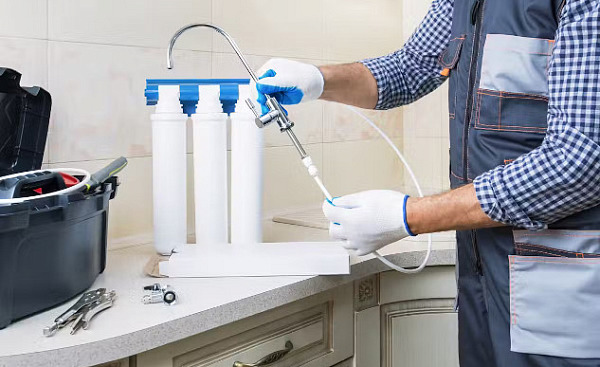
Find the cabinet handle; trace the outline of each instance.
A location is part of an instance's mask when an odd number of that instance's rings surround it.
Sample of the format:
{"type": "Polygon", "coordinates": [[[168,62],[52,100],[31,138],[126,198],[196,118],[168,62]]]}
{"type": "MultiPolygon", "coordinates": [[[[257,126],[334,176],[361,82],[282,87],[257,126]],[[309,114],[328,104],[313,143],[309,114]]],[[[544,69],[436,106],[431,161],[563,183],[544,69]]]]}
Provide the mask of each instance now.
{"type": "Polygon", "coordinates": [[[254,363],[245,363],[237,361],[233,364],[233,367],[259,367],[268,366],[280,360],[293,350],[293,345],[291,341],[287,341],[285,344],[285,349],[276,351],[265,356],[258,361],[254,363]]]}

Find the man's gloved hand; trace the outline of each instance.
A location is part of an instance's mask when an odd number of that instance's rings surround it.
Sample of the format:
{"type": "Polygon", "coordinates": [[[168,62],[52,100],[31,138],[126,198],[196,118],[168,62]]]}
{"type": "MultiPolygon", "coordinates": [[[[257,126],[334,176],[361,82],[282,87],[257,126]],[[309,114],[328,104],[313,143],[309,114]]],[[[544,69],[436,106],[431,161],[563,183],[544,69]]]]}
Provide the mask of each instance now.
{"type": "Polygon", "coordinates": [[[323,92],[324,84],[323,76],[320,71],[316,66],[295,61],[284,59],[275,58],[270,60],[261,67],[257,73],[259,80],[255,87],[251,85],[252,93],[256,90],[258,95],[256,99],[261,106],[263,114],[269,111],[265,105],[266,99],[265,95],[270,95],[276,98],[280,104],[296,104],[316,99],[320,97],[323,92]]]}
{"type": "Polygon", "coordinates": [[[330,203],[327,199],[323,205],[324,214],[330,221],[329,234],[334,239],[344,241],[344,247],[349,250],[355,250],[355,254],[361,256],[375,251],[387,245],[413,235],[406,222],[406,203],[408,196],[398,192],[389,190],[371,190],[336,198],[330,203]]]}

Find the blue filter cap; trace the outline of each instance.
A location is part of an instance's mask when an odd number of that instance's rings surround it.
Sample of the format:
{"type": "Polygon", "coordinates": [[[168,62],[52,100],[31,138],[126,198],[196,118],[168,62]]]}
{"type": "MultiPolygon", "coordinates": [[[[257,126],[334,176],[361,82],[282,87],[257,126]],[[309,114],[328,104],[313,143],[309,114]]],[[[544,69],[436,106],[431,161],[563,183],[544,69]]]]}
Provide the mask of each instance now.
{"type": "Polygon", "coordinates": [[[220,85],[220,94],[219,98],[223,107],[223,112],[228,114],[235,112],[236,104],[239,98],[239,85],[249,85],[249,79],[147,79],[145,91],[146,103],[149,106],[156,105],[159,98],[158,85],[179,85],[180,89],[180,102],[184,112],[190,116],[195,113],[199,98],[198,85],[220,85]]]}

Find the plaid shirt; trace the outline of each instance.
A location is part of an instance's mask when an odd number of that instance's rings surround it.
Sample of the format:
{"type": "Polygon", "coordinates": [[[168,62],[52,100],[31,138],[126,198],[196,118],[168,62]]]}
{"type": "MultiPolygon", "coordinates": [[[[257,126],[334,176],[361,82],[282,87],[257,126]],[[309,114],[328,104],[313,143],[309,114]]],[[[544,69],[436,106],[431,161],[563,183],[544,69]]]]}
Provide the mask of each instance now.
{"type": "MultiPolygon", "coordinates": [[[[549,94],[548,125],[547,133],[542,145],[508,165],[497,167],[481,175],[474,180],[477,197],[484,212],[493,220],[510,225],[534,230],[546,228],[548,224],[575,213],[600,204],[600,0],[569,0],[563,10],[555,39],[555,44],[548,71],[549,94]]],[[[430,10],[421,24],[402,49],[386,56],[362,61],[371,71],[377,82],[379,93],[377,109],[387,109],[410,103],[436,89],[446,79],[440,76],[441,67],[436,58],[447,46],[449,40],[454,0],[434,0],[430,10]]]]}

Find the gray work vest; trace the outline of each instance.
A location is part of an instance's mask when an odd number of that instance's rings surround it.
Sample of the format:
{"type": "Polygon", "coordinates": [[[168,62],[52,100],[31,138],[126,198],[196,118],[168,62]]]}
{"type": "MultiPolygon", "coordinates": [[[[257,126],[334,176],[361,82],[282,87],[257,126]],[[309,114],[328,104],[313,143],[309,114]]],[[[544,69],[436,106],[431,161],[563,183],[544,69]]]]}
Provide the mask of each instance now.
{"type": "MultiPolygon", "coordinates": [[[[471,182],[477,176],[500,165],[504,165],[540,146],[546,134],[548,106],[548,90],[547,73],[561,10],[564,5],[564,0],[455,0],[450,44],[439,59],[443,67],[449,69],[449,103],[451,160],[450,175],[451,187],[458,187],[471,182]]],[[[588,228],[600,223],[600,208],[596,208],[563,220],[554,226],[561,228],[588,228]]]]}
{"type": "MultiPolygon", "coordinates": [[[[564,366],[558,359],[543,359],[547,356],[570,358],[600,358],[600,325],[597,321],[600,317],[600,230],[600,206],[573,215],[551,225],[549,230],[538,232],[519,231],[514,233],[512,228],[496,228],[457,232],[459,288],[459,328],[461,363],[463,367],[494,365],[490,360],[498,360],[496,365],[527,366],[533,365],[564,366]]],[[[564,0],[455,0],[450,44],[440,57],[440,62],[449,74],[449,90],[451,186],[455,188],[472,182],[474,178],[498,166],[506,164],[542,145],[547,129],[548,101],[548,68],[564,0]]],[[[598,359],[577,365],[599,365],[598,359]]]]}

